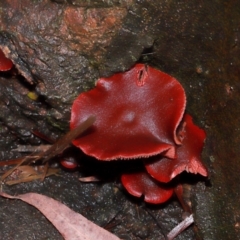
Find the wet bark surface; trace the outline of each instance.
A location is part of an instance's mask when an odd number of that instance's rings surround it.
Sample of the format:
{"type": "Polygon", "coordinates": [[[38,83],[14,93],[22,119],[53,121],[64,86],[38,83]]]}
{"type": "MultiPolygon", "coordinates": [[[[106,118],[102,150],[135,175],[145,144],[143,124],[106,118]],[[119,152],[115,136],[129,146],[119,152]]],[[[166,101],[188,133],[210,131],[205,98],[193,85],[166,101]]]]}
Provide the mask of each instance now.
{"type": "MultiPolygon", "coordinates": [[[[240,5],[238,1],[166,1],[107,1],[70,1],[9,1],[5,0],[0,2],[0,47],[14,63],[16,69],[9,73],[0,75],[0,146],[1,160],[14,158],[20,155],[10,151],[19,143],[37,145],[42,142],[30,132],[34,129],[42,130],[48,137],[56,138],[68,130],[68,124],[72,102],[79,93],[92,87],[99,76],[108,76],[115,72],[127,70],[136,62],[145,62],[162,70],[177,78],[185,88],[188,100],[187,111],[193,116],[196,123],[206,130],[207,138],[202,158],[209,170],[209,180],[197,184],[193,179],[190,195],[197,228],[190,228],[176,239],[240,239],[239,171],[240,116],[239,103],[240,80],[239,76],[240,62],[239,58],[240,50],[240,5]],[[32,92],[37,95],[37,99],[30,97],[32,92]]],[[[79,173],[62,173],[62,177],[52,177],[42,182],[35,182],[9,187],[4,186],[4,190],[14,194],[32,191],[42,193],[59,200],[102,226],[107,226],[122,239],[160,239],[182,220],[182,211],[176,201],[172,201],[162,206],[149,206],[129,197],[118,185],[118,178],[111,181],[98,184],[83,184],[78,182],[77,177],[79,173]],[[114,218],[113,226],[107,224],[114,218]]],[[[59,233],[35,209],[17,201],[0,199],[2,212],[0,237],[4,239],[23,239],[44,238],[59,239],[59,233]]]]}

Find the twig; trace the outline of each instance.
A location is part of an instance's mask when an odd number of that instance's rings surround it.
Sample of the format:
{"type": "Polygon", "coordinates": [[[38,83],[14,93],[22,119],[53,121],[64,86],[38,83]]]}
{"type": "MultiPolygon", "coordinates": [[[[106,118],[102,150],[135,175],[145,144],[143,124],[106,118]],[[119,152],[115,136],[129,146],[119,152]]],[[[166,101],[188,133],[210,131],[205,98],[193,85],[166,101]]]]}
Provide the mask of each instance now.
{"type": "Polygon", "coordinates": [[[167,236],[167,240],[172,240],[177,236],[183,231],[191,225],[194,221],[193,214],[192,214],[188,217],[187,217],[179,224],[169,232],[167,236]]]}
{"type": "Polygon", "coordinates": [[[36,153],[33,153],[28,156],[24,157],[17,165],[8,171],[3,174],[0,179],[0,183],[1,182],[9,176],[15,170],[24,163],[27,163],[35,161],[35,162],[41,159],[43,159],[43,163],[45,163],[52,158],[61,153],[69,146],[71,142],[89,128],[94,123],[96,119],[95,116],[91,116],[88,118],[82,123],[74,129],[70,131],[65,135],[62,137],[54,144],[48,149],[46,151],[40,152],[37,156],[36,153]]]}

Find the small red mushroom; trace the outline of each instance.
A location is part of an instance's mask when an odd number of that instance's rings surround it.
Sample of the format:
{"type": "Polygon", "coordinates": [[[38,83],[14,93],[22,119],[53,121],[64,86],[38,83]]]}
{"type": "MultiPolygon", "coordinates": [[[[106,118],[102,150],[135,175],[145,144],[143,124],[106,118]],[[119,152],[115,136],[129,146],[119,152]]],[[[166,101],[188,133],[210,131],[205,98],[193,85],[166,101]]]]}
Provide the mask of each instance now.
{"type": "Polygon", "coordinates": [[[75,148],[71,146],[70,148],[67,148],[58,156],[60,165],[62,166],[62,168],[72,171],[73,170],[77,170],[79,166],[79,161],[82,157],[83,154],[82,153],[78,148],[75,148]]]}
{"type": "Polygon", "coordinates": [[[168,182],[172,180],[176,176],[182,172],[185,171],[196,174],[199,174],[205,177],[208,175],[206,168],[201,161],[200,157],[206,136],[205,131],[201,129],[193,123],[191,115],[185,114],[180,128],[178,132],[181,134],[182,141],[182,145],[177,146],[176,156],[177,155],[176,159],[170,159],[166,157],[158,156],[153,161],[145,160],[145,167],[149,174],[157,180],[161,182],[168,182]]]}
{"type": "Polygon", "coordinates": [[[78,166],[78,164],[76,160],[72,158],[68,157],[69,158],[63,158],[60,160],[60,164],[65,168],[71,170],[76,169],[78,166]]]}
{"type": "Polygon", "coordinates": [[[170,199],[173,194],[174,190],[173,188],[158,182],[153,178],[146,172],[143,170],[142,172],[138,172],[123,174],[121,177],[121,181],[123,185],[130,194],[137,197],[142,197],[140,196],[144,195],[144,201],[150,203],[154,204],[158,204],[163,203],[170,199]]]}
{"type": "Polygon", "coordinates": [[[11,69],[13,65],[12,61],[6,57],[2,50],[0,48],[0,71],[7,71],[11,69]]]}
{"type": "Polygon", "coordinates": [[[167,74],[143,64],[136,64],[133,68],[126,72],[122,73],[118,73],[108,78],[100,78],[97,82],[96,86],[93,90],[80,94],[73,104],[72,109],[70,125],[71,129],[75,128],[89,116],[94,115],[98,118],[91,128],[83,135],[73,141],[74,145],[82,149],[83,152],[100,160],[126,159],[130,159],[142,157],[147,157],[161,153],[166,156],[174,158],[176,144],[182,143],[176,132],[185,111],[186,99],[184,90],[178,81],[167,74]]]}

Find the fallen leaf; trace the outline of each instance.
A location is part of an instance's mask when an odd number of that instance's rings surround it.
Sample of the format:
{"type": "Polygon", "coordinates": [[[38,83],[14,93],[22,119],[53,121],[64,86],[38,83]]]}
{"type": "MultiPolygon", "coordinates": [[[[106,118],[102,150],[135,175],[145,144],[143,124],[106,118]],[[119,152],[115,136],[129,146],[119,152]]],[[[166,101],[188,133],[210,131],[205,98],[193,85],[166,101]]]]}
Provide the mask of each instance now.
{"type": "Polygon", "coordinates": [[[26,157],[21,157],[19,158],[6,160],[4,161],[0,161],[0,167],[5,166],[16,165],[20,163],[21,161],[22,163],[22,160],[26,157]]]}
{"type": "Polygon", "coordinates": [[[42,166],[34,166],[24,165],[17,167],[6,179],[5,177],[4,183],[6,183],[8,185],[12,185],[21,183],[25,182],[29,182],[34,180],[41,179],[41,180],[46,177],[54,175],[58,175],[58,172],[61,170],[57,168],[49,168],[45,169],[45,166],[41,165],[42,166]]]}
{"type": "Polygon", "coordinates": [[[3,192],[0,192],[0,196],[12,199],[19,199],[35,207],[42,212],[47,219],[52,223],[61,234],[65,240],[120,240],[118,237],[98,226],[81,215],[73,211],[63,204],[49,197],[40,194],[34,193],[28,193],[16,196],[12,196],[3,192]]]}

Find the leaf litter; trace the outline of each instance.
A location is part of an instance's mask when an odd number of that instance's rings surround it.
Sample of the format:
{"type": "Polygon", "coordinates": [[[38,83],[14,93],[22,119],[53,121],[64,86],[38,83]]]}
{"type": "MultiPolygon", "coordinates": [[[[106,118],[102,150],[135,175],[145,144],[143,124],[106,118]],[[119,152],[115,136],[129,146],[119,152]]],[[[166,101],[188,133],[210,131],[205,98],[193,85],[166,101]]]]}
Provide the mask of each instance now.
{"type": "MultiPolygon", "coordinates": [[[[0,196],[12,199],[19,199],[33,206],[39,210],[55,227],[58,230],[65,240],[96,240],[94,239],[103,240],[119,240],[118,237],[85,218],[80,214],[75,212],[63,204],[49,197],[35,193],[29,193],[13,196],[3,192],[0,192],[0,196]]],[[[38,148],[35,148],[33,153],[25,157],[11,160],[1,163],[0,166],[7,165],[17,165],[6,172],[1,176],[1,182],[10,185],[37,180],[37,179],[44,180],[44,178],[53,175],[57,175],[60,169],[52,168],[48,167],[48,161],[62,152],[69,147],[73,139],[85,132],[95,121],[95,117],[91,116],[79,126],[69,132],[52,145],[48,145],[45,147],[40,146],[40,153],[38,148]],[[40,160],[46,165],[33,166],[30,164],[35,163],[40,160]]],[[[186,218],[169,233],[165,239],[172,240],[194,222],[192,214],[187,218],[186,218]]],[[[80,182],[97,182],[102,180],[96,176],[85,177],[79,178],[80,182]]],[[[20,145],[16,150],[21,152],[25,150],[20,145]]]]}
{"type": "Polygon", "coordinates": [[[95,239],[102,240],[120,240],[119,238],[111,233],[95,224],[84,217],[80,214],[75,212],[63,204],[53,199],[43,195],[35,193],[29,193],[13,196],[7,194],[3,192],[0,192],[0,196],[12,199],[19,199],[33,206],[43,213],[46,218],[52,223],[61,234],[65,240],[97,240],[95,239]]]}
{"type": "MultiPolygon", "coordinates": [[[[31,154],[25,157],[17,159],[16,160],[15,162],[12,160],[9,165],[11,165],[13,161],[14,163],[12,164],[17,164],[16,166],[7,171],[1,176],[0,181],[3,182],[7,179],[7,177],[14,175],[14,172],[19,170],[19,167],[23,165],[23,164],[28,165],[32,163],[36,163],[37,161],[42,160],[43,165],[45,162],[45,169],[42,173],[40,178],[43,180],[46,176],[52,175],[52,173],[55,174],[54,169],[49,169],[48,164],[46,164],[48,161],[64,151],[65,149],[69,147],[73,139],[80,135],[84,132],[93,124],[96,119],[94,116],[91,116],[88,118],[81,124],[76,128],[70,131],[62,137],[55,143],[49,147],[44,151],[42,151],[37,154],[34,152],[31,154]]],[[[32,173],[32,169],[28,168],[30,171],[29,175],[33,176],[34,174],[31,175],[30,173],[32,173]]],[[[30,181],[34,180],[34,178],[29,178],[29,182],[30,181]]],[[[15,183],[21,183],[20,177],[18,182],[15,183]]],[[[35,179],[39,179],[39,173],[38,175],[35,179]]],[[[26,182],[27,180],[25,177],[23,182],[26,182]]],[[[5,164],[8,165],[8,163],[6,160],[5,164]]]]}

